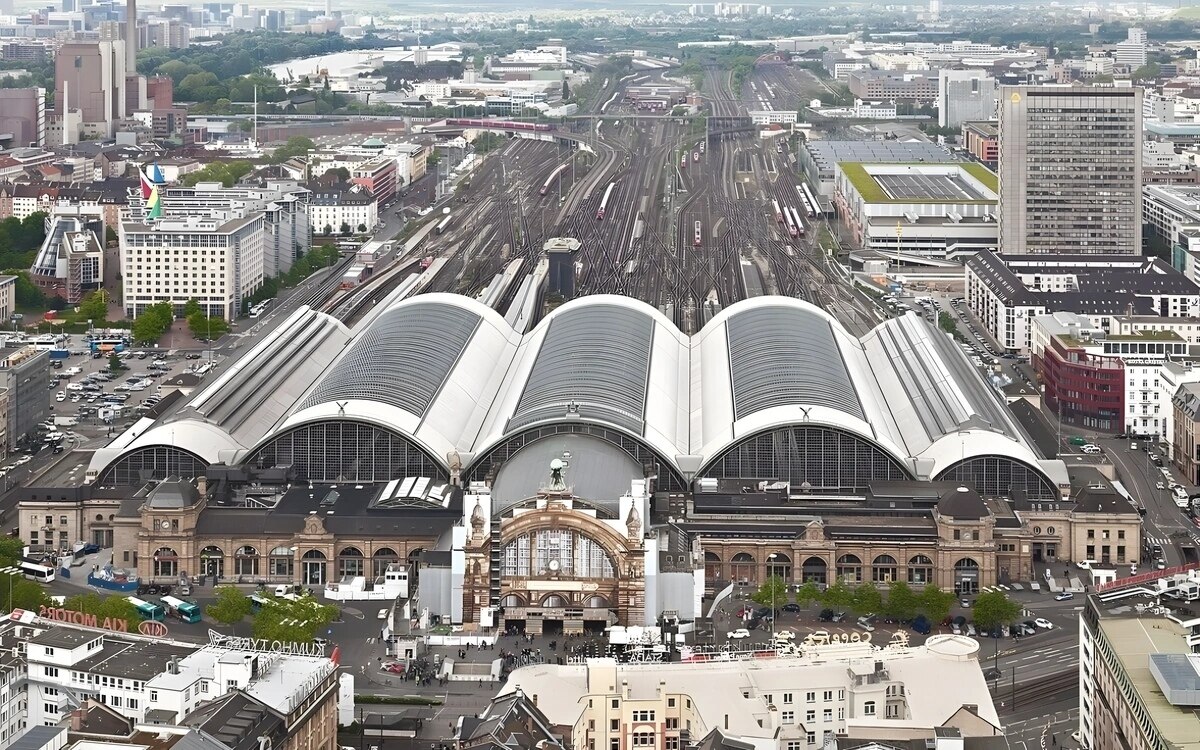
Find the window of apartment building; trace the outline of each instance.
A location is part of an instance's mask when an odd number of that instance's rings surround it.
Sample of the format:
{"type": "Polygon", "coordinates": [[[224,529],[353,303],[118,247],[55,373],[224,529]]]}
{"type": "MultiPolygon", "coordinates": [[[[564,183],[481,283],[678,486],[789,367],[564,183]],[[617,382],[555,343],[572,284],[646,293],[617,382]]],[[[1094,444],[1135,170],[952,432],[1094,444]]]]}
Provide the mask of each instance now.
{"type": "Polygon", "coordinates": [[[1117,553],[1118,561],[1124,561],[1126,557],[1126,547],[1123,545],[1117,545],[1117,553]]]}
{"type": "Polygon", "coordinates": [[[620,739],[615,738],[610,740],[610,750],[621,750],[620,745],[620,739]]]}
{"type": "Polygon", "coordinates": [[[34,546],[39,545],[39,532],[33,529],[30,533],[30,544],[34,546]]]}
{"type": "Polygon", "coordinates": [[[60,515],[60,525],[65,526],[68,522],[67,517],[66,515],[62,515],[61,517],[60,515]]]}
{"type": "Polygon", "coordinates": [[[665,742],[664,746],[665,750],[680,750],[680,739],[677,737],[667,737],[664,742],[665,742]]]}
{"type": "Polygon", "coordinates": [[[816,699],[816,692],[806,692],[806,703],[814,703],[816,699]]]}
{"type": "Polygon", "coordinates": [[[655,746],[655,733],[638,732],[633,735],[633,746],[650,747],[655,746]]]}
{"type": "Polygon", "coordinates": [[[156,690],[150,690],[149,693],[149,700],[152,702],[158,702],[158,694],[156,690]]]}
{"type": "Polygon", "coordinates": [[[653,722],[655,719],[655,712],[651,710],[639,710],[633,712],[633,720],[636,722],[653,722]]]}
{"type": "Polygon", "coordinates": [[[43,666],[46,678],[57,678],[59,675],[59,671],[57,667],[43,666]]]}
{"type": "Polygon", "coordinates": [[[764,697],[765,703],[768,705],[774,705],[773,694],[765,694],[764,697]]]}
{"type": "Polygon", "coordinates": [[[814,745],[816,742],[816,736],[815,732],[806,732],[806,739],[808,745],[814,745]]]}
{"type": "Polygon", "coordinates": [[[59,689],[55,688],[48,687],[43,689],[43,694],[48,697],[57,697],[59,694],[59,689]]]}
{"type": "Polygon", "coordinates": [[[889,719],[896,719],[900,718],[900,714],[899,705],[893,704],[885,705],[885,717],[889,719]]]}
{"type": "Polygon", "coordinates": [[[1088,529],[1087,532],[1087,539],[1095,539],[1095,530],[1093,529],[1088,529]]]}
{"type": "Polygon", "coordinates": [[[51,703],[45,703],[43,707],[44,709],[44,713],[48,714],[57,715],[59,712],[58,705],[51,703]]]}
{"type": "Polygon", "coordinates": [[[829,702],[833,700],[833,690],[826,690],[823,694],[823,699],[825,702],[829,702]]]}
{"type": "Polygon", "coordinates": [[[795,713],[792,711],[783,711],[781,714],[781,718],[782,722],[786,724],[792,724],[795,720],[795,713]]]}
{"type": "Polygon", "coordinates": [[[619,700],[614,698],[611,702],[611,708],[615,710],[619,708],[619,700]]]}
{"type": "Polygon", "coordinates": [[[53,516],[51,515],[46,515],[45,518],[45,524],[43,525],[49,526],[53,525],[53,516]]]}
{"type": "Polygon", "coordinates": [[[793,700],[793,693],[784,693],[783,696],[783,701],[782,701],[784,705],[788,705],[792,704],[793,700]]]}
{"type": "Polygon", "coordinates": [[[45,647],[45,655],[48,656],[53,656],[55,653],[55,649],[52,647],[45,647]]]}
{"type": "Polygon", "coordinates": [[[669,698],[668,699],[668,708],[672,708],[676,707],[676,698],[672,697],[671,697],[669,698]]]}
{"type": "Polygon", "coordinates": [[[1095,545],[1086,545],[1085,549],[1085,553],[1086,559],[1094,559],[1095,555],[1095,545]]]}
{"type": "Polygon", "coordinates": [[[803,742],[796,740],[789,740],[786,744],[786,750],[802,750],[803,746],[803,742]]]}
{"type": "Polygon", "coordinates": [[[610,731],[615,732],[620,731],[620,723],[619,719],[611,719],[610,722],[610,731]]]}
{"type": "Polygon", "coordinates": [[[1125,530],[1118,530],[1117,535],[1117,539],[1120,540],[1124,540],[1125,538],[1125,530]]]}
{"type": "Polygon", "coordinates": [[[676,717],[668,717],[665,721],[665,727],[670,730],[677,730],[679,727],[679,719],[676,717]]]}
{"type": "Polygon", "coordinates": [[[845,695],[845,690],[843,689],[839,689],[837,698],[840,701],[844,701],[846,696],[845,695]]]}
{"type": "Polygon", "coordinates": [[[128,708],[135,710],[139,708],[139,703],[138,699],[134,698],[129,698],[127,702],[128,708]]]}
{"type": "Polygon", "coordinates": [[[822,718],[823,722],[827,723],[832,722],[832,715],[833,717],[832,709],[824,709],[823,711],[822,718]]]}
{"type": "Polygon", "coordinates": [[[864,703],[864,716],[875,716],[875,701],[868,701],[864,703]]]}

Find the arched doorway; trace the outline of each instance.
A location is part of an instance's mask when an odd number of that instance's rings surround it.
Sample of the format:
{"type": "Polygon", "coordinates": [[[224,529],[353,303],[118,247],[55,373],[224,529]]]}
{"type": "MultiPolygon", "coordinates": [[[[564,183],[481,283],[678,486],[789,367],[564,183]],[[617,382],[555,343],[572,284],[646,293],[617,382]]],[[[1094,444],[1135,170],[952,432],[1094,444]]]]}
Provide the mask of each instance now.
{"type": "Polygon", "coordinates": [[[790,556],[781,552],[772,552],[767,556],[766,571],[768,577],[776,577],[780,578],[787,584],[791,584],[792,572],[792,562],[790,556]]]}
{"type": "Polygon", "coordinates": [[[419,562],[424,550],[418,547],[410,551],[407,556],[407,560],[410,579],[409,583],[410,591],[415,591],[415,587],[419,582],[419,575],[420,567],[419,562]]]}
{"type": "Polygon", "coordinates": [[[837,567],[836,571],[838,580],[849,585],[855,585],[862,582],[862,564],[861,560],[858,556],[851,554],[847,554],[840,556],[837,560],[837,567]]]}
{"type": "Polygon", "coordinates": [[[730,571],[731,578],[735,583],[750,584],[757,584],[757,565],[754,557],[748,553],[742,552],[734,555],[731,560],[730,571]]]}
{"type": "Polygon", "coordinates": [[[802,567],[802,578],[803,582],[813,582],[822,585],[827,584],[827,562],[822,558],[813,556],[804,560],[802,567]]]}
{"type": "Polygon", "coordinates": [[[932,561],[928,556],[919,554],[911,558],[908,563],[907,579],[909,584],[918,585],[924,585],[932,581],[933,573],[933,565],[932,561]]]}
{"type": "Polygon", "coordinates": [[[302,556],[302,566],[303,584],[313,586],[323,586],[326,581],[326,573],[327,559],[325,554],[319,550],[306,551],[302,556]]]}
{"type": "Polygon", "coordinates": [[[954,570],[954,587],[957,594],[973,594],[978,592],[979,587],[980,571],[978,562],[971,558],[962,558],[955,563],[954,570]]]}
{"type": "Polygon", "coordinates": [[[153,575],[157,578],[175,578],[179,576],[178,556],[175,550],[167,547],[163,547],[158,549],[154,554],[153,559],[153,575]]]}
{"type": "Polygon", "coordinates": [[[373,577],[380,578],[384,576],[388,565],[399,562],[399,556],[392,548],[384,547],[376,550],[373,554],[373,577]]]}
{"type": "Polygon", "coordinates": [[[200,552],[201,572],[202,575],[213,578],[214,582],[222,578],[224,574],[224,554],[222,550],[215,546],[211,545],[206,547],[200,552]]]}
{"type": "Polygon", "coordinates": [[[344,579],[356,577],[364,575],[365,563],[362,552],[358,548],[350,546],[342,549],[338,554],[338,575],[339,579],[344,579]]]}
{"type": "Polygon", "coordinates": [[[891,582],[897,580],[898,565],[896,559],[890,555],[884,554],[876,556],[872,564],[872,581],[875,583],[881,583],[886,584],[891,582]]]}
{"type": "Polygon", "coordinates": [[[714,582],[723,580],[723,563],[719,555],[710,551],[705,551],[705,580],[709,582],[714,582]]]}

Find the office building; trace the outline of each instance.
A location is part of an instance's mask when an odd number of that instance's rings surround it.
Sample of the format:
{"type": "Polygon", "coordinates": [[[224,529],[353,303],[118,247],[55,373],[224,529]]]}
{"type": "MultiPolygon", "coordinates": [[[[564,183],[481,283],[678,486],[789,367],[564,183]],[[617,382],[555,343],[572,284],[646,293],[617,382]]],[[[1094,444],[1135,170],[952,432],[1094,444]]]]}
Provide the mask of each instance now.
{"type": "Polygon", "coordinates": [[[66,208],[53,214],[49,231],[30,268],[30,280],[49,297],[60,297],[72,305],[78,304],[89,292],[99,289],[104,282],[105,250],[102,238],[106,235],[105,227],[99,210],[88,211],[79,206],[76,211],[70,212],[66,208]]]}
{"type": "Polygon", "coordinates": [[[939,79],[936,74],[928,72],[910,72],[867,69],[852,71],[848,75],[848,87],[854,97],[865,100],[878,101],[907,101],[935,103],[939,94],[939,79]]]}
{"type": "Polygon", "coordinates": [[[39,424],[45,419],[49,412],[47,393],[49,382],[49,353],[31,346],[0,347],[0,386],[6,389],[9,395],[8,420],[8,438],[10,445],[24,444],[36,431],[39,424]]]}
{"type": "Polygon", "coordinates": [[[1116,606],[1112,602],[1123,595],[1180,590],[1173,577],[1145,581],[1119,582],[1102,587],[1099,594],[1088,596],[1080,621],[1080,720],[1081,746],[1089,748],[1126,748],[1130,750],[1152,750],[1156,748],[1185,747],[1200,738],[1200,716],[1196,711],[1195,686],[1200,679],[1200,659],[1194,651],[1200,644],[1200,620],[1180,612],[1167,615],[1142,612],[1129,606],[1116,606]]]}
{"type": "Polygon", "coordinates": [[[351,182],[364,187],[381,203],[388,203],[395,197],[398,187],[399,166],[396,159],[386,157],[358,164],[351,168],[351,182]]]}
{"type": "Polygon", "coordinates": [[[1136,315],[1157,315],[1169,318],[1194,317],[1200,315],[1200,286],[1161,260],[1129,255],[1004,255],[983,251],[970,258],[964,266],[966,303],[993,338],[1009,351],[1026,351],[1030,346],[1030,322],[1034,316],[1063,311],[1092,316],[1136,315]]]}
{"type": "Polygon", "coordinates": [[[241,312],[242,302],[262,285],[264,278],[264,249],[267,243],[266,220],[262,212],[251,212],[243,216],[227,218],[219,214],[186,218],[169,218],[149,223],[138,220],[122,221],[118,232],[121,250],[123,303],[128,316],[133,319],[150,306],[162,302],[171,303],[179,316],[189,300],[196,299],[206,314],[232,321],[241,312]]]}
{"type": "Polygon", "coordinates": [[[991,120],[995,117],[998,86],[996,79],[983,70],[977,69],[958,70],[942,69],[938,72],[938,123],[940,127],[959,128],[966,122],[991,120]]]}
{"type": "Polygon", "coordinates": [[[1127,254],[1141,254],[1142,122],[1141,89],[1070,86],[1002,86],[999,106],[1000,252],[1006,254],[1127,254]]]}
{"type": "Polygon", "coordinates": [[[0,89],[0,148],[34,147],[39,148],[46,145],[46,90],[41,88],[30,88],[26,89],[0,89]]]}
{"type": "Polygon", "coordinates": [[[1113,56],[1115,63],[1133,70],[1146,65],[1148,57],[1148,41],[1146,32],[1143,28],[1132,27],[1127,30],[1127,39],[1115,45],[1113,56]]]}
{"type": "Polygon", "coordinates": [[[978,160],[994,170],[997,166],[999,149],[998,128],[993,122],[967,122],[962,124],[962,143],[965,149],[978,160]]]}
{"type": "Polygon", "coordinates": [[[115,40],[92,42],[67,42],[60,47],[56,56],[55,89],[55,114],[62,119],[77,110],[79,114],[79,132],[69,126],[64,143],[75,143],[81,138],[111,138],[115,133],[115,124],[126,116],[126,69],[125,42],[115,40]]]}
{"type": "Polygon", "coordinates": [[[791,655],[775,659],[692,662],[688,653],[683,663],[659,664],[619,663],[612,659],[589,659],[580,664],[535,666],[514,670],[500,692],[500,701],[517,691],[528,697],[551,724],[567,728],[577,747],[623,747],[686,748],[693,740],[717,731],[735,742],[719,746],[777,750],[821,748],[827,734],[872,738],[871,747],[886,747],[886,740],[923,741],[923,747],[937,747],[935,735],[955,729],[960,749],[969,737],[1003,738],[1003,731],[980,666],[979,642],[962,636],[933,635],[921,646],[894,645],[876,651],[870,644],[804,644],[791,655]]]}
{"type": "Polygon", "coordinates": [[[915,257],[963,258],[983,249],[995,250],[997,246],[996,206],[998,197],[996,175],[979,163],[925,164],[866,164],[855,162],[838,163],[834,201],[859,246],[901,261],[915,257]]]}

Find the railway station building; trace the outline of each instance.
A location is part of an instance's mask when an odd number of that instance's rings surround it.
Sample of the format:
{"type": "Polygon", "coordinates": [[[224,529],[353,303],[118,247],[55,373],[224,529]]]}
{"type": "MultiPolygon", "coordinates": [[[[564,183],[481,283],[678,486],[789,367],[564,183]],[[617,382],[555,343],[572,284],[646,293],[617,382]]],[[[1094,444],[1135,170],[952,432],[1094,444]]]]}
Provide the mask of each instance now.
{"type": "MultiPolygon", "coordinates": [[[[355,328],[302,307],[198,390],[171,398],[104,448],[82,455],[84,486],[71,493],[51,486],[27,488],[41,524],[48,502],[97,509],[98,523],[113,527],[113,563],[160,582],[187,575],[320,586],[382,576],[391,565],[411,566],[424,606],[452,621],[500,624],[498,619],[570,620],[573,628],[605,611],[631,624],[654,620],[663,609],[698,612],[701,595],[721,581],[760,581],[772,571],[793,580],[911,581],[970,591],[1005,578],[1028,581],[1033,533],[1027,514],[1070,510],[1073,490],[1064,463],[1044,457],[950,339],[914,315],[889,320],[858,340],[822,309],[797,299],[770,297],[733,304],[689,338],[653,308],[630,298],[598,295],[565,303],[522,336],[490,308],[456,294],[382,300],[355,328]]],[[[90,511],[81,511],[81,538],[90,539],[90,511]]],[[[1040,547],[1049,558],[1063,557],[1061,543],[1040,547]]]]}

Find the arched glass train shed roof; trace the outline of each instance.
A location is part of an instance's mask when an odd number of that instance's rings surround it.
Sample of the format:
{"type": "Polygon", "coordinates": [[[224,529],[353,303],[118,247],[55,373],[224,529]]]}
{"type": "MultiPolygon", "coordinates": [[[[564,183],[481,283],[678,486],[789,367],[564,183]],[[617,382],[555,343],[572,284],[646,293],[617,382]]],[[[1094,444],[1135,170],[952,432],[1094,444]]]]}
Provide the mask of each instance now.
{"type": "Polygon", "coordinates": [[[1052,489],[1068,485],[1064,466],[1039,457],[991,388],[983,382],[951,339],[913,314],[886,321],[860,340],[852,336],[828,313],[802,300],[764,296],[728,307],[693,337],[685,336],[654,308],[626,297],[597,295],[563,304],[526,335],[517,334],[490,308],[462,296],[432,293],[391,303],[351,331],[330,317],[307,308],[299,309],[178,411],[156,422],[144,419],[94,457],[90,470],[97,476],[127,455],[155,446],[173,446],[212,464],[279,460],[281,439],[295,452],[314,426],[357,424],[356,451],[381,436],[409,444],[416,457],[447,470],[455,459],[468,474],[486,458],[509,454],[545,434],[584,433],[626,446],[627,453],[650,457],[677,478],[699,475],[753,442],[761,450],[768,435],[778,445],[785,430],[796,446],[824,433],[868,450],[894,474],[929,480],[978,468],[970,459],[1000,456],[1052,489]]]}

